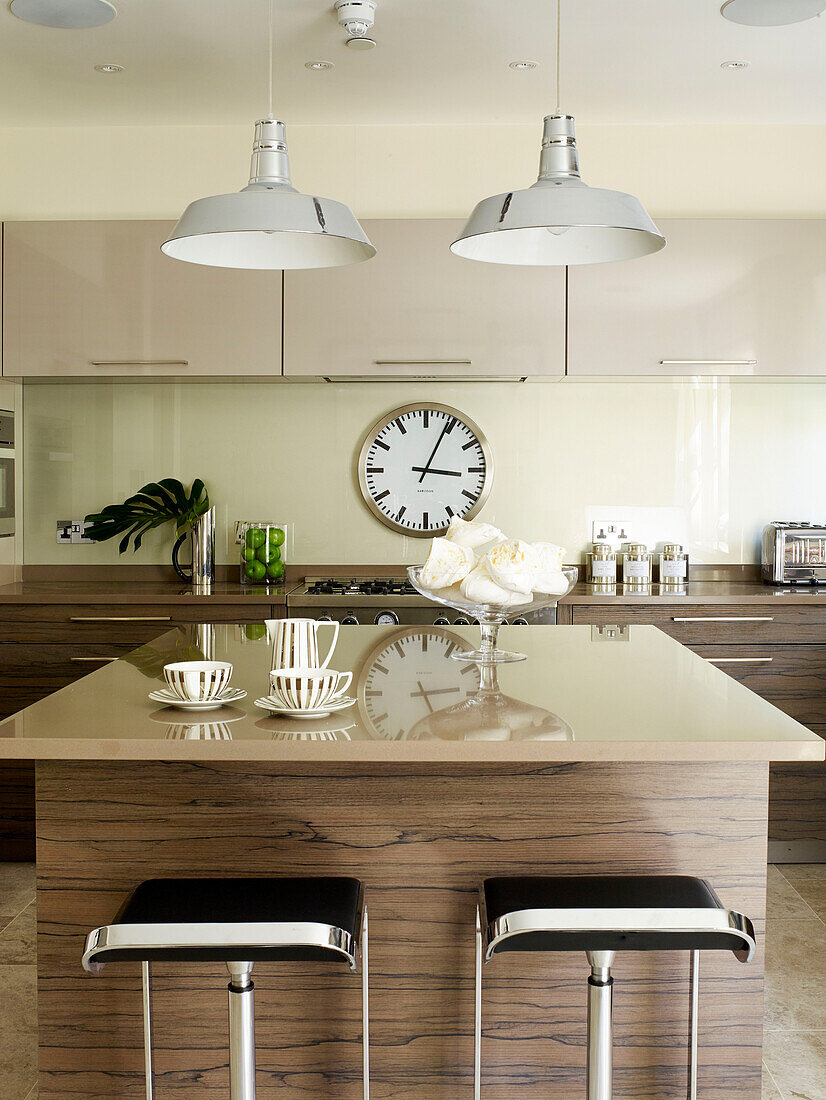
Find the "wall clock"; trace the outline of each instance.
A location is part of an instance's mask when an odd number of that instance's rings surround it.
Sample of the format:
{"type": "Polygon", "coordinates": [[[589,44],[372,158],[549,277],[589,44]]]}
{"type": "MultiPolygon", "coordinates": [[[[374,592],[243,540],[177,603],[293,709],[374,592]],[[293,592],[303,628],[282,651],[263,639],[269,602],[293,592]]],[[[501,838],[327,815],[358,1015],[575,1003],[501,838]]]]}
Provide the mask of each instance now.
{"type": "Polygon", "coordinates": [[[452,631],[434,626],[403,628],[385,637],[365,658],[358,680],[356,692],[362,720],[374,737],[401,741],[418,722],[437,711],[475,695],[481,684],[480,666],[473,664],[462,665],[448,659],[453,651],[466,647],[467,641],[452,631]]]}
{"type": "Polygon", "coordinates": [[[403,406],[384,416],[371,427],[363,443],[358,461],[358,474],[361,491],[371,512],[392,530],[415,537],[433,537],[444,533],[454,515],[464,519],[474,516],[486,501],[492,485],[493,461],[490,446],[482,431],[465,415],[445,405],[428,402],[403,406]]]}

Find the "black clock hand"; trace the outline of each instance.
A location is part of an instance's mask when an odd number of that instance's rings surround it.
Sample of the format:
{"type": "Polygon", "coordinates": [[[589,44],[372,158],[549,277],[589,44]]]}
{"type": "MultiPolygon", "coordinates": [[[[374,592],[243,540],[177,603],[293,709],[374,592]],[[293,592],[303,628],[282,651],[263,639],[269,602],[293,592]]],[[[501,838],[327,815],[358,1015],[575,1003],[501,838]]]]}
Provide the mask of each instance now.
{"type": "Polygon", "coordinates": [[[459,471],[435,469],[436,468],[415,467],[411,467],[414,472],[428,473],[447,476],[461,477],[462,473],[459,471]]]}
{"type": "Polygon", "coordinates": [[[420,484],[422,482],[425,474],[429,469],[443,438],[451,424],[451,420],[448,420],[443,428],[430,456],[420,475],[419,482],[420,484]]]}

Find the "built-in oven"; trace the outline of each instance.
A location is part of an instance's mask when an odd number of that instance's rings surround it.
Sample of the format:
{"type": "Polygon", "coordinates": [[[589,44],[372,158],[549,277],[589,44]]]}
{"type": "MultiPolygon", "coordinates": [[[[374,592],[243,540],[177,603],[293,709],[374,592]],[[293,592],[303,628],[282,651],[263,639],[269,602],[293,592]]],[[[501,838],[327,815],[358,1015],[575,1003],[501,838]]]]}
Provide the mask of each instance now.
{"type": "Polygon", "coordinates": [[[0,537],[8,537],[15,535],[15,453],[14,414],[0,409],[0,537]]]}

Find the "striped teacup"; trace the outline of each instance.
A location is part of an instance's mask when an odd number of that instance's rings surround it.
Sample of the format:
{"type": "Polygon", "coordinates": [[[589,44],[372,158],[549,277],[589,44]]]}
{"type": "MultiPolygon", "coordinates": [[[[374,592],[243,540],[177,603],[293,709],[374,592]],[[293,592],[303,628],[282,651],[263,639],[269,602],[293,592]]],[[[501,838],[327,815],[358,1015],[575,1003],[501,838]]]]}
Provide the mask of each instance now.
{"type": "Polygon", "coordinates": [[[213,700],[223,693],[229,685],[233,670],[232,664],[228,662],[208,661],[189,661],[168,664],[164,666],[164,675],[169,688],[179,699],[192,702],[213,700]]]}

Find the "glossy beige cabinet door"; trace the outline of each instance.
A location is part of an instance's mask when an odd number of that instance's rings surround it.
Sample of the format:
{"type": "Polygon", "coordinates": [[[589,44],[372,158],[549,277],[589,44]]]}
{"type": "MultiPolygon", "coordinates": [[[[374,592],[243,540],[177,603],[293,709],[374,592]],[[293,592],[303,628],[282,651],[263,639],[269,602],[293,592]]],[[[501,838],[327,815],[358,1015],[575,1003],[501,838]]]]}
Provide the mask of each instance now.
{"type": "Polygon", "coordinates": [[[209,268],[169,259],[159,249],[172,223],[151,221],[5,223],[5,244],[3,330],[4,352],[3,373],[7,376],[179,377],[260,375],[281,376],[282,273],[209,268]]]}
{"type": "Polygon", "coordinates": [[[543,376],[558,378],[564,373],[564,270],[557,268],[522,268],[472,262],[454,256],[448,249],[464,223],[457,220],[375,220],[362,223],[379,252],[372,260],[345,268],[285,273],[285,336],[284,353],[285,375],[372,378],[413,377],[502,377],[543,376]]]}
{"type": "Polygon", "coordinates": [[[569,268],[568,375],[572,377],[709,375],[753,377],[823,376],[826,372],[826,221],[730,220],[700,220],[659,221],[668,243],[665,249],[654,255],[626,262],[569,268]]]}

